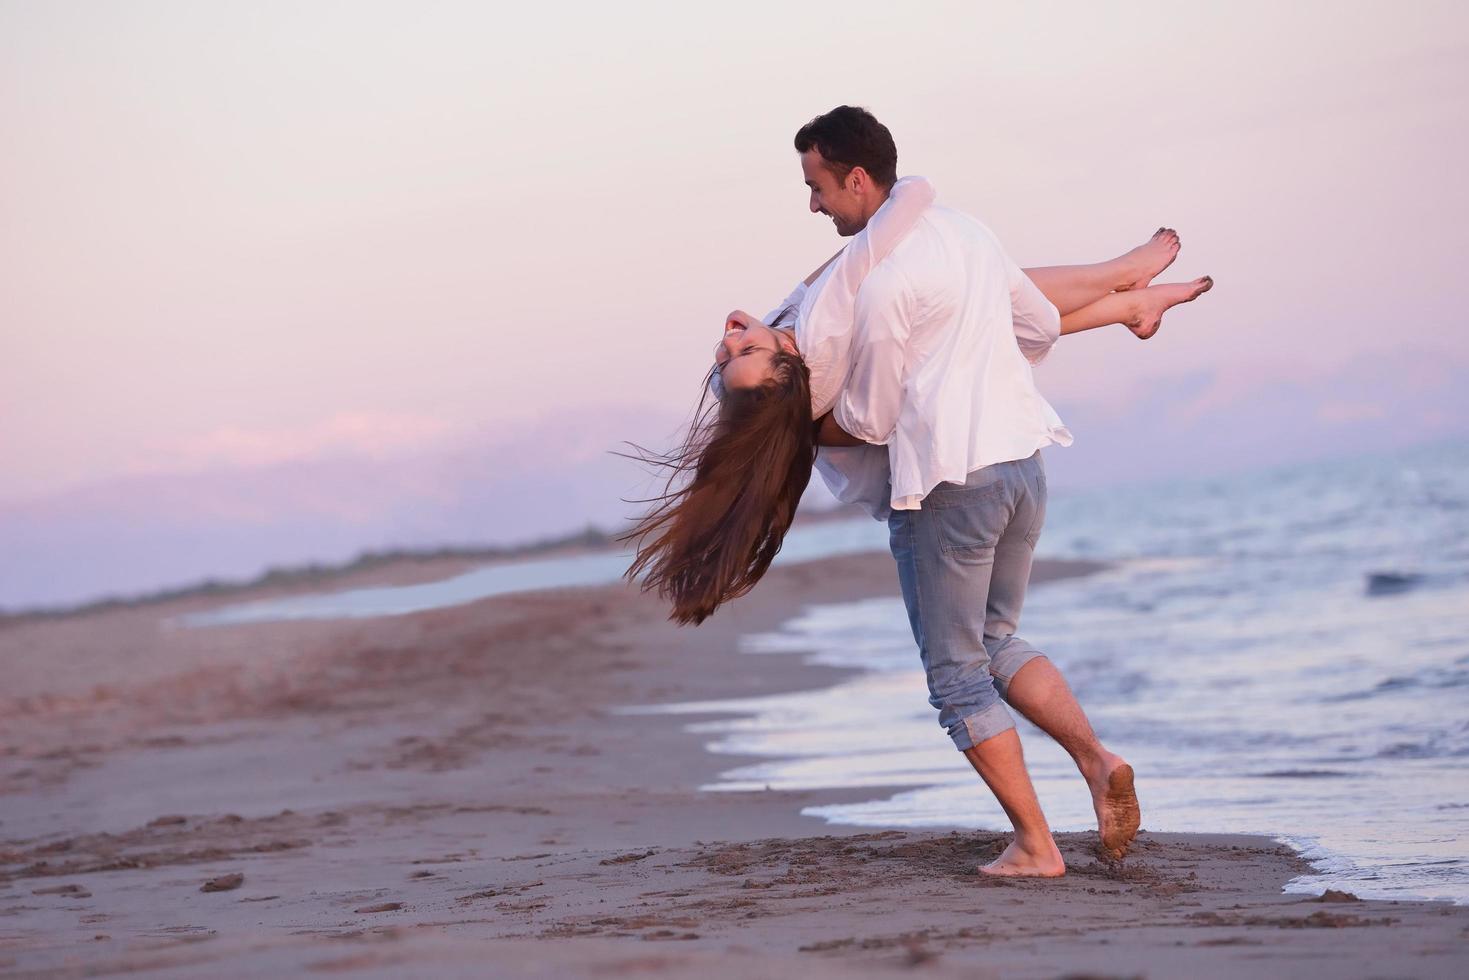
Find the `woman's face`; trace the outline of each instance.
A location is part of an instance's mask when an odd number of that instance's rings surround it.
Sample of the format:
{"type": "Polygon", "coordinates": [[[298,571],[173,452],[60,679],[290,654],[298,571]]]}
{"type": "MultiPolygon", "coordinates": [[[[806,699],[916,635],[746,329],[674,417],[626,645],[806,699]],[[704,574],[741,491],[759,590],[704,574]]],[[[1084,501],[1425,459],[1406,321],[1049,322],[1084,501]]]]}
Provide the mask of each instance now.
{"type": "Polygon", "coordinates": [[[726,390],[735,390],[756,387],[771,376],[773,356],[781,349],[795,354],[796,348],[788,332],[771,328],[744,311],[735,311],[727,318],[722,339],[714,351],[716,369],[726,390]]]}

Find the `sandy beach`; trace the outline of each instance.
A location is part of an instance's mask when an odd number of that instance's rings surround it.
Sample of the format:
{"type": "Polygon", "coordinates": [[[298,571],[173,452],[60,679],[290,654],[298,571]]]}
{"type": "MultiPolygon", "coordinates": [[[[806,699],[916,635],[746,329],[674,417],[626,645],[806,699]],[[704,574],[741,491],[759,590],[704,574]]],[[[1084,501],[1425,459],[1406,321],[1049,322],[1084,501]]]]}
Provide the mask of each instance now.
{"type": "MultiPolygon", "coordinates": [[[[171,616],[291,590],[179,600],[0,625],[0,972],[7,976],[147,975],[257,977],[318,973],[372,976],[864,976],[913,971],[942,976],[1459,977],[1469,968],[1469,907],[1281,894],[1283,884],[1308,866],[1267,837],[1147,833],[1147,772],[1139,772],[1145,832],[1120,866],[1096,858],[1094,833],[1061,835],[1070,871],[1059,881],[994,881],[975,872],[1005,841],[997,833],[841,829],[798,814],[803,805],[873,797],[882,791],[706,793],[697,788],[741,759],[708,754],[680,717],[617,713],[618,707],[822,688],[844,675],[790,655],[750,657],[734,650],[740,634],[772,629],[810,604],[895,593],[892,559],[880,552],[776,568],[754,592],[696,630],[673,628],[658,602],[623,585],[514,595],[400,617],[188,629],[166,626],[171,616]]],[[[322,588],[432,580],[466,567],[448,560],[390,567],[317,584],[322,588]]],[[[1085,563],[1038,565],[1037,580],[1091,571],[1085,563]]]]}

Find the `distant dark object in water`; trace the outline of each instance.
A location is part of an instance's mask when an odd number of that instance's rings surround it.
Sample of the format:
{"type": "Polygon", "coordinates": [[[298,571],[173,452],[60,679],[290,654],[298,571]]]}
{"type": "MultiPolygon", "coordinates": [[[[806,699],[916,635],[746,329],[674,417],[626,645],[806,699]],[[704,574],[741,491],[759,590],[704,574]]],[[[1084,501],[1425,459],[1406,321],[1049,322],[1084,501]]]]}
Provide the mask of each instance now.
{"type": "Polygon", "coordinates": [[[1413,573],[1381,572],[1374,572],[1368,574],[1366,591],[1369,596],[1376,595],[1389,595],[1408,591],[1421,584],[1424,580],[1424,575],[1413,573]]]}
{"type": "Polygon", "coordinates": [[[1351,773],[1334,770],[1289,769],[1271,771],[1255,774],[1261,778],[1322,778],[1345,777],[1351,776],[1351,773]]]}

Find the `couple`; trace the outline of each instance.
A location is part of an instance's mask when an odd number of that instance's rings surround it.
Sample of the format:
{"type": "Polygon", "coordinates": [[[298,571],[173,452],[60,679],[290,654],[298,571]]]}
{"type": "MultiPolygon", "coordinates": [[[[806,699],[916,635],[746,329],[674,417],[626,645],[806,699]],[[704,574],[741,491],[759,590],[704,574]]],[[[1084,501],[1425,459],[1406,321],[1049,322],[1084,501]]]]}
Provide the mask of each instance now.
{"type": "Polygon", "coordinates": [[[707,383],[718,408],[702,406],[682,447],[656,460],[671,470],[668,490],[627,536],[639,546],[629,574],[672,601],[674,621],[694,624],[754,586],[776,555],[815,465],[838,499],[859,503],[888,525],[900,586],[939,722],[997,798],[1015,828],[1015,838],[983,874],[1054,877],[1066,870],[1035,794],[1006,702],[1061,744],[1075,761],[1092,794],[1103,853],[1121,859],[1137,834],[1139,814],[1131,766],[1101,744],[1064,679],[1046,657],[1015,634],[1045,509],[1046,484],[1039,448],[1072,438],[1034,384],[1031,370],[1061,335],[1119,322],[1145,340],[1158,329],[1164,311],[1211,288],[1207,277],[1183,284],[1150,285],[1180,250],[1178,236],[1167,228],[1122,256],[1099,264],[1019,270],[985,225],[934,202],[933,188],[921,178],[896,179],[896,149],[888,129],[863,109],[842,105],[804,125],[794,138],[813,212],[829,216],[848,245],[809,277],[763,322],[739,310],[728,317],[707,383]]]}

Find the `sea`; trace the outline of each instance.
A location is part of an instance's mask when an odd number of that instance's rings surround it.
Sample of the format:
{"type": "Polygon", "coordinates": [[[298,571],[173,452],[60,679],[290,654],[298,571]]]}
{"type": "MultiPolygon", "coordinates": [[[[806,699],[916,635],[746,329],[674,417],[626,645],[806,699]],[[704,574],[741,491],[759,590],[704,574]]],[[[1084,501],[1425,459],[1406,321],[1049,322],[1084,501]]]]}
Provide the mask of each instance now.
{"type": "MultiPolygon", "coordinates": [[[[1110,571],[1038,586],[1028,596],[1019,633],[1047,653],[1067,679],[1105,744],[1134,764],[1146,831],[1262,833],[1285,841],[1313,863],[1317,873],[1292,881],[1286,891],[1319,893],[1329,886],[1370,898],[1469,901],[1469,445],[1451,445],[1203,479],[1178,480],[1052,497],[1039,556],[1108,560],[1110,571]]],[[[775,632],[745,638],[748,655],[800,653],[812,662],[862,670],[833,688],[752,699],[640,708],[705,716],[687,726],[714,753],[760,758],[725,770],[706,790],[873,788],[866,801],[810,807],[805,812],[836,825],[1007,829],[1006,817],[936,724],[901,599],[894,597],[813,607],[775,632]]],[[[1067,754],[1017,716],[1028,764],[1053,829],[1094,829],[1090,798],[1067,754]]]]}
{"type": "MultiPolygon", "coordinates": [[[[1136,768],[1145,831],[1264,833],[1297,848],[1316,870],[1288,884],[1287,891],[1318,894],[1329,886],[1371,898],[1469,900],[1469,442],[1197,479],[1180,479],[1051,496],[1039,556],[1106,560],[1102,573],[1039,585],[1028,596],[1020,631],[1061,669],[1106,745],[1136,768]]],[[[688,732],[731,763],[705,790],[867,788],[871,798],[804,810],[835,825],[1007,829],[1007,820],[935,722],[901,599],[894,596],[811,607],[776,631],[744,638],[745,656],[790,655],[858,671],[833,687],[752,699],[627,706],[628,712],[688,714],[688,732]]],[[[627,556],[600,555],[491,566],[437,583],[318,594],[229,606],[181,618],[185,625],[401,614],[529,588],[614,581],[627,566],[627,556]]],[[[1036,790],[1055,830],[1093,829],[1091,801],[1070,759],[1040,731],[1017,719],[1036,790]]],[[[885,526],[866,518],[806,524],[790,534],[780,562],[886,548],[885,526]]]]}

